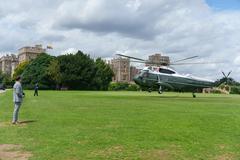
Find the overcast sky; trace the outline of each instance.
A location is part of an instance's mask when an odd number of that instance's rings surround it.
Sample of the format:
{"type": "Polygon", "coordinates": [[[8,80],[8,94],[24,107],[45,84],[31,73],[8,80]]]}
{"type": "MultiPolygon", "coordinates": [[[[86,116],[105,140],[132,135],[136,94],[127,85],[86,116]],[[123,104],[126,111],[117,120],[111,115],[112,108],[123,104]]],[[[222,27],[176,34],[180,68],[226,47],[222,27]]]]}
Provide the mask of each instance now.
{"type": "Polygon", "coordinates": [[[112,57],[117,53],[121,53],[146,59],[148,55],[155,53],[162,53],[171,57],[171,61],[191,56],[198,55],[200,58],[193,61],[222,62],[222,63],[207,65],[201,65],[175,66],[175,69],[182,73],[187,73],[215,80],[222,77],[221,70],[227,72],[233,69],[232,77],[240,81],[240,4],[239,0],[140,0],[43,0],[39,1],[33,0],[0,0],[0,51],[1,55],[8,53],[17,53],[17,49],[27,45],[41,44],[53,46],[53,50],[49,50],[49,54],[56,55],[68,52],[72,52],[79,50],[89,54],[93,57],[112,57]]]}

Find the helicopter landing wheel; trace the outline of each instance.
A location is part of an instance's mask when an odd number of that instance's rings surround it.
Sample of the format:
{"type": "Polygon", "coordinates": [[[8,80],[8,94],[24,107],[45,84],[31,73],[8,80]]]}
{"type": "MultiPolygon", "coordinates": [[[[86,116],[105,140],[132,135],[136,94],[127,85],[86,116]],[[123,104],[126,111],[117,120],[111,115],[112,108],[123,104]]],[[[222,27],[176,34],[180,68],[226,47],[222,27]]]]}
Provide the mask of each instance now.
{"type": "Polygon", "coordinates": [[[192,93],[193,98],[196,98],[196,94],[194,93],[192,93]]]}
{"type": "Polygon", "coordinates": [[[160,85],[159,88],[158,93],[161,94],[162,94],[162,87],[160,85]]]}

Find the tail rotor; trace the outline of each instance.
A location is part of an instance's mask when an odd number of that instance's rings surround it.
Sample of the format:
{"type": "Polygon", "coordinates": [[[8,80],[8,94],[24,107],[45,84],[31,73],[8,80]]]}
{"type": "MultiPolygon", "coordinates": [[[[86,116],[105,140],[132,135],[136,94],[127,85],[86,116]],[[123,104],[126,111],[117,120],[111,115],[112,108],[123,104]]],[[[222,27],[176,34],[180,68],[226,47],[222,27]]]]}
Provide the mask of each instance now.
{"type": "Polygon", "coordinates": [[[233,71],[228,72],[227,76],[222,70],[222,73],[225,79],[225,83],[227,86],[229,78],[229,77],[232,72],[233,71]]]}

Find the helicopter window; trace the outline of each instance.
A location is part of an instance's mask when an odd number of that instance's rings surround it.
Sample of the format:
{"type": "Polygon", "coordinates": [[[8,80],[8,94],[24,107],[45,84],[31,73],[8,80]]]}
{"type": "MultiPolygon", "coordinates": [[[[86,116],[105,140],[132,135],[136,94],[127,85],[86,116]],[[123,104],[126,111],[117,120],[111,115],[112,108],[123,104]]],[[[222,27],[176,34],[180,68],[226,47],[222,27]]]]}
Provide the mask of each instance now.
{"type": "Polygon", "coordinates": [[[147,78],[148,77],[148,73],[146,71],[143,75],[144,78],[147,78]]]}
{"type": "Polygon", "coordinates": [[[175,74],[175,72],[167,69],[159,68],[159,72],[162,73],[171,74],[175,74]]]}
{"type": "Polygon", "coordinates": [[[145,71],[142,71],[141,74],[142,77],[147,78],[149,75],[149,73],[145,71]]]}

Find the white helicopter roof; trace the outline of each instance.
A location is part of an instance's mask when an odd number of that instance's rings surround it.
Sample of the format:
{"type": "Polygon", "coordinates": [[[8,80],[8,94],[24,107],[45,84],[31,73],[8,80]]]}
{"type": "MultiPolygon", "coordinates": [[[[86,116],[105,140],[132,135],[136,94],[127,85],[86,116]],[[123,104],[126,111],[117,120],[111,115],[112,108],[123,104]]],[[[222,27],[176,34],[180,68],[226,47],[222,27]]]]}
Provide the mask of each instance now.
{"type": "MultiPolygon", "coordinates": [[[[160,69],[164,69],[169,71],[173,73],[171,75],[179,77],[188,78],[194,79],[197,80],[205,81],[210,82],[214,82],[214,81],[207,79],[199,77],[194,76],[190,74],[184,74],[186,75],[180,74],[175,70],[172,68],[165,66],[158,67],[154,66],[150,66],[146,67],[142,70],[146,70],[157,73],[159,74],[160,72],[161,74],[160,69]]],[[[168,74],[166,73],[161,73],[164,74],[168,74]]]]}
{"type": "Polygon", "coordinates": [[[177,71],[172,68],[165,66],[158,67],[156,66],[149,66],[147,67],[146,67],[142,70],[149,70],[153,72],[159,72],[160,69],[163,69],[168,70],[174,72],[174,74],[178,74],[177,71]]]}

